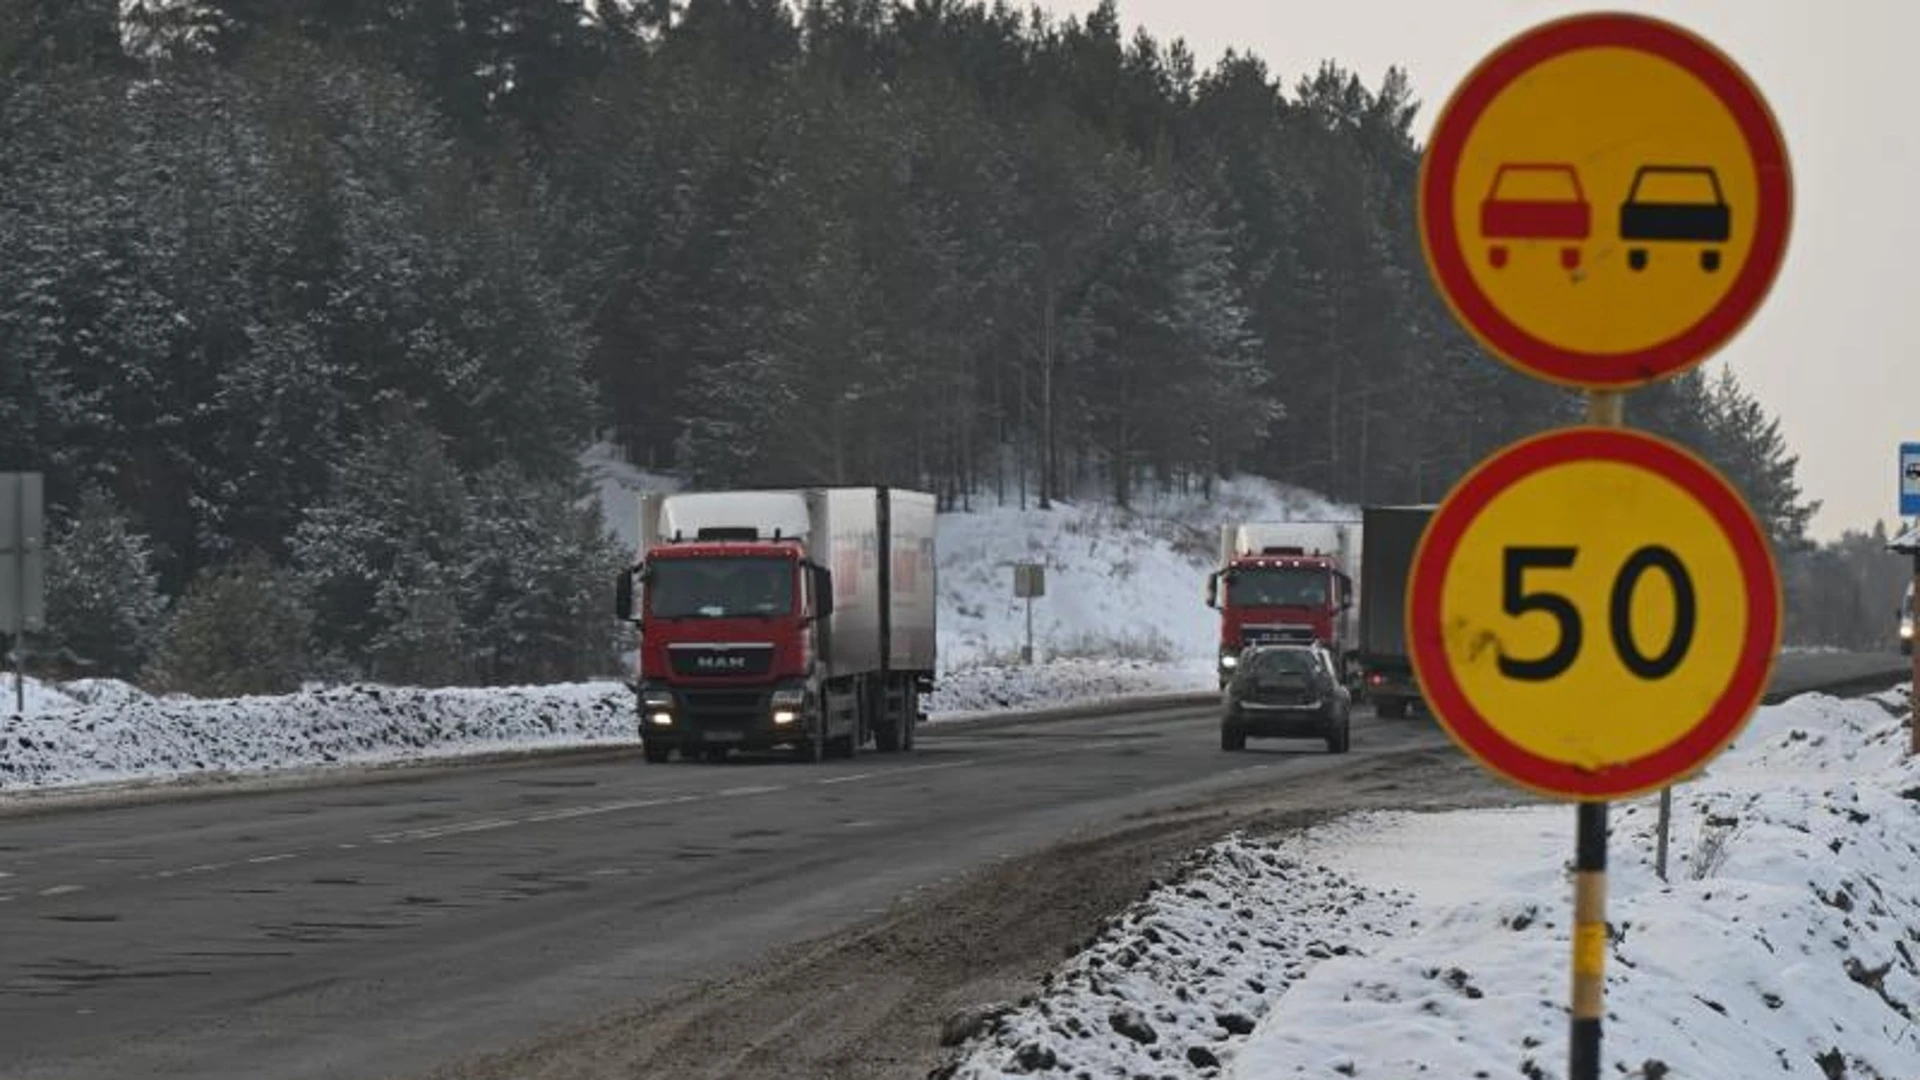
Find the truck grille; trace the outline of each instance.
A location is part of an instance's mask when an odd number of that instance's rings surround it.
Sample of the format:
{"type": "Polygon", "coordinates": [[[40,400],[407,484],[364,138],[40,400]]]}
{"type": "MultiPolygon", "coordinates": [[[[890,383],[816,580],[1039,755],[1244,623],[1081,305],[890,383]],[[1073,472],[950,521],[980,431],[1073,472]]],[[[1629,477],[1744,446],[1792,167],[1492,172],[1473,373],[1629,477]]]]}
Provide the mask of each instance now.
{"type": "Polygon", "coordinates": [[[765,675],[771,670],[773,659],[773,645],[761,643],[742,644],[688,644],[670,645],[668,649],[672,673],[682,676],[746,676],[765,675]]]}
{"type": "Polygon", "coordinates": [[[683,690],[680,696],[688,718],[698,726],[731,726],[743,728],[760,724],[767,716],[769,694],[765,691],[753,690],[716,690],[683,690]]]}

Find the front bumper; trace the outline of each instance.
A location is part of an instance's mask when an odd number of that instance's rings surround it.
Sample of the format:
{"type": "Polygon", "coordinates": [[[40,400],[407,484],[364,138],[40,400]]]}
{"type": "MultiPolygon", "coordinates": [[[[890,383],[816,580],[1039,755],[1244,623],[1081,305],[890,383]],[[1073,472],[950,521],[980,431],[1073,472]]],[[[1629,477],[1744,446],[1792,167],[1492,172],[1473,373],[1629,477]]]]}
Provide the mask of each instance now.
{"type": "Polygon", "coordinates": [[[723,746],[741,749],[770,749],[802,742],[812,737],[814,718],[787,693],[777,700],[774,686],[715,688],[667,688],[654,686],[641,689],[639,723],[642,742],[692,749],[704,746],[723,746]]]}
{"type": "Polygon", "coordinates": [[[1333,709],[1324,702],[1308,705],[1269,705],[1243,701],[1230,704],[1223,719],[1223,726],[1231,731],[1252,736],[1279,737],[1324,737],[1333,734],[1337,723],[1333,709]]]}

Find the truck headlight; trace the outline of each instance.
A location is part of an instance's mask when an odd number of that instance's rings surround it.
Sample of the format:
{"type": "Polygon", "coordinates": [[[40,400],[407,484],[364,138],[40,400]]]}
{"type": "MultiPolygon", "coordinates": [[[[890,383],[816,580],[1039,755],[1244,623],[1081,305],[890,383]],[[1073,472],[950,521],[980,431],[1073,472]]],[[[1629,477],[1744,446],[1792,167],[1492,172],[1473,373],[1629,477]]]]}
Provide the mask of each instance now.
{"type": "Polygon", "coordinates": [[[655,726],[665,727],[671,726],[673,721],[672,714],[667,711],[655,711],[649,714],[649,720],[655,726]]]}
{"type": "Polygon", "coordinates": [[[770,697],[770,705],[773,723],[777,725],[787,725],[797,722],[805,703],[806,691],[804,687],[786,687],[775,690],[770,697]]]}
{"type": "Polygon", "coordinates": [[[1224,670],[1231,670],[1237,667],[1238,656],[1231,654],[1224,654],[1220,657],[1219,666],[1224,670]]]}
{"type": "Polygon", "coordinates": [[[1900,627],[1900,635],[1902,639],[1912,639],[1914,635],[1914,628],[1913,624],[1903,622],[1900,627]]]}

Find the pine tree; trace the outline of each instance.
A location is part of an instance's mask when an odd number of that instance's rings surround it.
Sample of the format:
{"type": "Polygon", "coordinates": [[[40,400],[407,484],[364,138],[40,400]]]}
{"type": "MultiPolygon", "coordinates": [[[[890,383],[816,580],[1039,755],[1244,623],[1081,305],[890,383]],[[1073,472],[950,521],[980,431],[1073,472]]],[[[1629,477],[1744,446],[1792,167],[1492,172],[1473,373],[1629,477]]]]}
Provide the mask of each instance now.
{"type": "Polygon", "coordinates": [[[461,476],[444,451],[442,438],[405,407],[393,402],[332,471],[327,500],[308,511],[293,537],[294,571],[314,611],[317,646],[371,676],[394,681],[443,682],[461,669],[455,586],[465,517],[465,492],[461,476]]]}
{"type": "Polygon", "coordinates": [[[301,600],[293,576],[256,552],[229,565],[205,571],[192,583],[176,605],[147,672],[147,682],[156,690],[215,697],[286,693],[297,689],[310,670],[312,614],[301,600]]]}
{"type": "Polygon", "coordinates": [[[99,489],[90,489],[81,498],[70,519],[53,530],[46,564],[46,608],[48,645],[64,664],[83,674],[132,679],[147,659],[158,636],[165,611],[148,539],[132,529],[125,514],[99,489]]]}
{"type": "Polygon", "coordinates": [[[479,477],[470,500],[458,584],[465,649],[475,680],[484,683],[543,682],[580,679],[609,672],[614,666],[620,624],[607,612],[606,585],[628,561],[608,534],[597,502],[581,485],[532,479],[503,467],[479,477]]]}

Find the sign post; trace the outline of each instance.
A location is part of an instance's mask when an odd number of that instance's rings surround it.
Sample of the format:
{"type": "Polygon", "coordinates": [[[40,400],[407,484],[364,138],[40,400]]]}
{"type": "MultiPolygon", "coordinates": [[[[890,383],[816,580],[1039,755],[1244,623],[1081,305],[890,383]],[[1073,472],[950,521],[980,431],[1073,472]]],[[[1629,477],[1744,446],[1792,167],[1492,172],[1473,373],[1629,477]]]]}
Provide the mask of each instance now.
{"type": "MultiPolygon", "coordinates": [[[[1906,442],[1899,446],[1898,471],[1899,513],[1904,519],[1920,518],[1920,443],[1906,442]]],[[[1916,608],[1920,608],[1920,522],[1889,544],[1890,549],[1911,556],[1913,563],[1913,578],[1916,608]]],[[[1920,646],[1911,650],[1914,693],[1910,700],[1920,701],[1920,646]]],[[[1920,754],[1920,721],[1910,723],[1909,755],[1920,754]]]]}
{"type": "Polygon", "coordinates": [[[44,627],[44,555],[43,474],[35,473],[0,473],[0,634],[4,635],[14,656],[15,714],[24,715],[24,676],[25,632],[44,627]]]}
{"type": "Polygon", "coordinates": [[[1032,610],[1033,598],[1045,595],[1045,568],[1043,564],[1025,563],[1015,563],[1014,568],[1014,596],[1025,600],[1026,630],[1025,643],[1022,650],[1022,662],[1030,665],[1034,662],[1032,610]]]}
{"type": "Polygon", "coordinates": [[[1678,446],[1625,430],[1621,393],[1696,367],[1740,330],[1768,293],[1783,260],[1791,222],[1791,176],[1783,138],[1762,96],[1736,64],[1703,39],[1662,20],[1607,12],[1546,22],[1500,45],[1458,86],[1439,116],[1422,162],[1418,203],[1423,250],[1435,282],[1459,321],[1488,351],[1524,373],[1589,392],[1589,425],[1538,436],[1495,453],[1451,492],[1430,521],[1414,563],[1406,623],[1415,670],[1431,708],[1453,739],[1495,773],[1547,796],[1577,800],[1570,1080],[1597,1080],[1601,1073],[1608,800],[1662,788],[1663,837],[1669,782],[1693,773],[1730,741],[1759,702],[1779,647],[1779,583],[1764,530],[1721,475],[1678,446]]]}

